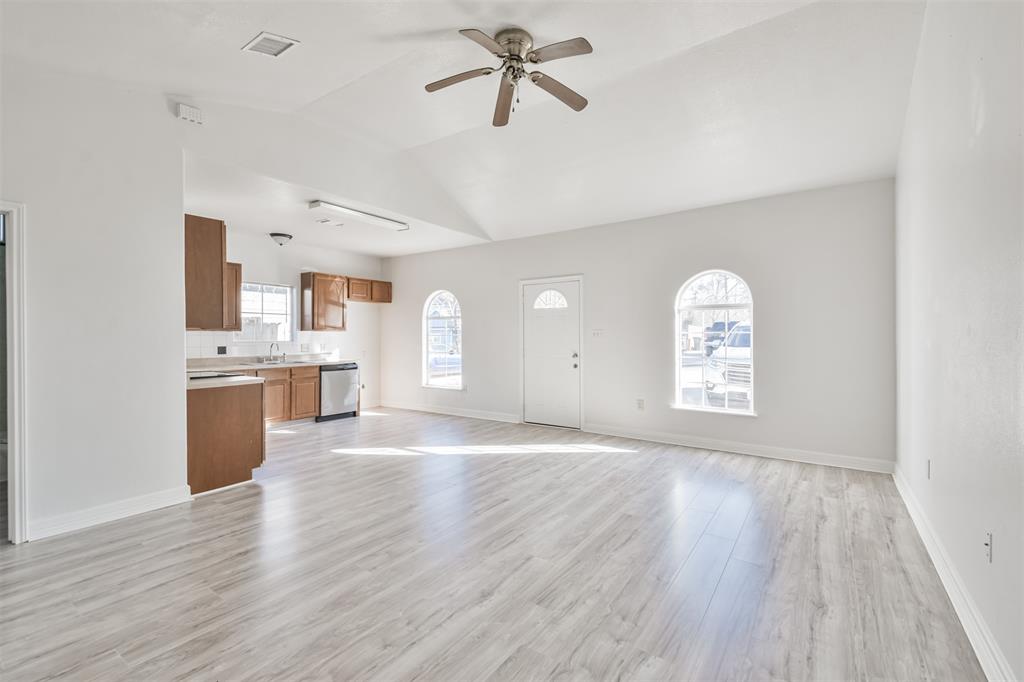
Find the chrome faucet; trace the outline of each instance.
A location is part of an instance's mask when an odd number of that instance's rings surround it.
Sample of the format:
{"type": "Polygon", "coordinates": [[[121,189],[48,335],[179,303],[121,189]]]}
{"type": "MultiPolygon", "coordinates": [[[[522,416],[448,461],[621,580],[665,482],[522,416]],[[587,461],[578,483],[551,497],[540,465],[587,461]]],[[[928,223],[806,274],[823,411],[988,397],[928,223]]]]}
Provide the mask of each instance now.
{"type": "Polygon", "coordinates": [[[271,342],[269,350],[269,361],[274,361],[274,349],[276,348],[280,350],[279,344],[276,342],[271,342]]]}

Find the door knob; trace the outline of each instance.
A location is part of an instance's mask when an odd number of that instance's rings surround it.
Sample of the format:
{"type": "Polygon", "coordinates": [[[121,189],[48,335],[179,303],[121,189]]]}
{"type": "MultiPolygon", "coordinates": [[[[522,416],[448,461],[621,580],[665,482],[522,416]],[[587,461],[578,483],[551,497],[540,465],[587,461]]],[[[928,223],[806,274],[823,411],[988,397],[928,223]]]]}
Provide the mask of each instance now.
{"type": "Polygon", "coordinates": [[[574,363],[573,368],[578,368],[579,365],[576,363],[574,363]]]}
{"type": "Polygon", "coordinates": [[[574,359],[579,357],[577,352],[573,352],[572,357],[574,359]]]}

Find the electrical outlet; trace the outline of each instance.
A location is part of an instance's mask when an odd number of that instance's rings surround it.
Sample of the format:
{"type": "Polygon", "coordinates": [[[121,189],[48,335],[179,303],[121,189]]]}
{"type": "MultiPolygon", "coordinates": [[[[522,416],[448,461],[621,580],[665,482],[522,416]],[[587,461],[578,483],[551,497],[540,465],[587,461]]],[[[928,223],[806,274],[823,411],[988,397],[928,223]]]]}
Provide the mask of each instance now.
{"type": "Polygon", "coordinates": [[[636,406],[637,410],[643,411],[645,408],[645,399],[643,398],[636,398],[636,406]]]}
{"type": "Polygon", "coordinates": [[[986,534],[986,541],[984,545],[986,549],[986,554],[988,562],[991,563],[993,562],[993,537],[991,531],[986,534]]]}
{"type": "Polygon", "coordinates": [[[931,461],[932,460],[928,459],[926,460],[927,464],[927,479],[931,480],[931,461]]]}
{"type": "Polygon", "coordinates": [[[217,346],[217,354],[220,355],[224,355],[228,352],[226,346],[217,346]]]}

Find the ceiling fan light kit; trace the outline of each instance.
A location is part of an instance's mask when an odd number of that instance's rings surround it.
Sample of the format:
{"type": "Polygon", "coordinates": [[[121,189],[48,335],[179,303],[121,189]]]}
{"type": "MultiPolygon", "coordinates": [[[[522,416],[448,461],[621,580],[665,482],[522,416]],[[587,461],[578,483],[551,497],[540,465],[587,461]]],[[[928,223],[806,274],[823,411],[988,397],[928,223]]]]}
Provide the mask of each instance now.
{"type": "Polygon", "coordinates": [[[567,57],[590,53],[594,50],[585,38],[580,37],[534,49],[532,36],[521,28],[507,28],[492,37],[477,29],[463,29],[458,32],[480,45],[502,61],[498,68],[485,67],[461,73],[426,85],[426,92],[432,92],[474,78],[498,72],[502,73],[492,125],[499,127],[508,123],[519,81],[525,78],[576,111],[580,111],[588,105],[587,99],[553,78],[539,71],[526,71],[526,65],[537,64],[567,57]]]}

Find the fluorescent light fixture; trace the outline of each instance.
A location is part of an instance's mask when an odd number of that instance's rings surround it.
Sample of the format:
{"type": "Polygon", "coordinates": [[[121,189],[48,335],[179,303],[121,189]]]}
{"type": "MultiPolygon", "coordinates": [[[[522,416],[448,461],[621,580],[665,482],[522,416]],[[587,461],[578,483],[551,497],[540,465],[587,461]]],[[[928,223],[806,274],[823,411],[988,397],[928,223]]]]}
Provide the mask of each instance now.
{"type": "Polygon", "coordinates": [[[409,225],[407,223],[364,211],[319,200],[310,201],[309,207],[311,210],[316,209],[326,209],[337,212],[360,219],[364,222],[396,231],[405,231],[409,229],[409,225]]]}

